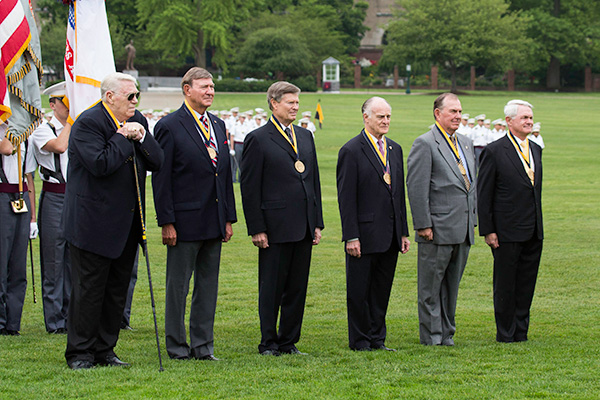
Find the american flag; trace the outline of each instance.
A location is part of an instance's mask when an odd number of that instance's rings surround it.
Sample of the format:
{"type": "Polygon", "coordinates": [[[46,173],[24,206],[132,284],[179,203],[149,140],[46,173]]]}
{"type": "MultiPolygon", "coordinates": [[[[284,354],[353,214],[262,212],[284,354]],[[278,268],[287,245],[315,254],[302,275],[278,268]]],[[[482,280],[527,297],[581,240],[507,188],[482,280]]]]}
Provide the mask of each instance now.
{"type": "Polygon", "coordinates": [[[67,25],[67,32],[64,65],[67,91],[67,97],[69,102],[70,114],[69,122],[73,123],[79,114],[98,101],[101,97],[100,88],[101,81],[110,73],[115,72],[114,60],[104,0],[76,0],[69,4],[69,13],[67,25]]]}

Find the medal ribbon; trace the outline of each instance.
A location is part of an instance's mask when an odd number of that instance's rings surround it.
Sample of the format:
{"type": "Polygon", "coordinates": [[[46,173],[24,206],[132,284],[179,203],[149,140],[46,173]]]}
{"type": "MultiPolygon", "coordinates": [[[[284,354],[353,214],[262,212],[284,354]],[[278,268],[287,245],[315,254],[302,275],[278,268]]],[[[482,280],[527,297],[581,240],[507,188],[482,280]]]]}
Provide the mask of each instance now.
{"type": "Polygon", "coordinates": [[[509,138],[517,151],[521,156],[525,170],[533,186],[534,183],[534,172],[531,167],[530,163],[529,152],[529,145],[527,137],[523,142],[528,144],[523,146],[528,148],[525,154],[521,149],[514,136],[509,129],[509,138]]]}
{"type": "Polygon", "coordinates": [[[118,129],[123,126],[123,124],[119,122],[112,111],[105,102],[102,102],[103,105],[106,110],[111,118],[115,125],[116,129],[118,129]]]}
{"type": "Polygon", "coordinates": [[[295,152],[297,156],[299,156],[297,148],[297,142],[293,124],[290,124],[291,134],[293,141],[293,143],[290,139],[286,133],[285,133],[280,125],[276,119],[272,115],[270,119],[280,133],[290,144],[295,152]]]}
{"type": "Polygon", "coordinates": [[[187,99],[184,100],[185,105],[194,119],[197,125],[206,139],[206,141],[210,141],[211,136],[209,130],[208,132],[204,125],[205,124],[201,123],[201,122],[196,114],[187,101],[187,99]]]}
{"type": "Polygon", "coordinates": [[[440,124],[436,121],[435,123],[438,128],[443,135],[443,136],[453,152],[455,157],[457,161],[461,161],[460,155],[458,149],[454,144],[452,140],[450,140],[450,135],[442,128],[440,124]]]}
{"type": "Polygon", "coordinates": [[[370,133],[365,129],[365,132],[368,139],[383,165],[386,169],[388,166],[387,161],[387,143],[385,137],[382,138],[383,142],[383,148],[384,150],[383,155],[381,152],[378,147],[375,143],[370,133]]]}
{"type": "Polygon", "coordinates": [[[450,147],[454,155],[459,168],[459,170],[463,178],[466,189],[470,191],[471,183],[469,177],[467,176],[467,172],[461,159],[460,154],[458,150],[458,142],[455,131],[454,136],[454,140],[450,140],[450,135],[447,133],[445,131],[437,121],[435,123],[445,139],[447,143],[450,147]],[[456,146],[453,141],[456,140],[456,146]]]}
{"type": "MultiPolygon", "coordinates": [[[[510,130],[509,131],[509,137],[515,148],[522,157],[525,162],[530,169],[530,165],[529,158],[529,152],[528,150],[526,155],[523,151],[522,151],[520,146],[518,145],[514,136],[510,130]]],[[[527,138],[522,142],[526,142],[528,140],[527,138]]],[[[527,149],[530,147],[526,145],[527,149]]]]}

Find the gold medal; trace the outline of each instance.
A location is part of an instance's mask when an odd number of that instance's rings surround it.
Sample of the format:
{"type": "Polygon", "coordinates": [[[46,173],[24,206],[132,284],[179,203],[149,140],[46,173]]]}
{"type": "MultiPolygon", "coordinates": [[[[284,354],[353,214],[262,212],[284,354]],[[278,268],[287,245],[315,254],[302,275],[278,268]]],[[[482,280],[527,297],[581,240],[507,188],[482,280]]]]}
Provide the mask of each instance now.
{"type": "Polygon", "coordinates": [[[391,185],[391,177],[390,173],[387,172],[383,174],[383,178],[386,184],[391,185]]]}
{"type": "Polygon", "coordinates": [[[534,181],[534,171],[532,169],[528,168],[527,170],[527,174],[529,178],[533,185],[534,181]]]}
{"type": "Polygon", "coordinates": [[[299,160],[297,160],[294,165],[294,166],[297,171],[297,172],[302,173],[305,171],[305,166],[303,162],[299,160]]]}
{"type": "Polygon", "coordinates": [[[207,148],[209,156],[211,160],[215,159],[217,157],[217,153],[216,150],[211,147],[209,147],[207,148]]]}

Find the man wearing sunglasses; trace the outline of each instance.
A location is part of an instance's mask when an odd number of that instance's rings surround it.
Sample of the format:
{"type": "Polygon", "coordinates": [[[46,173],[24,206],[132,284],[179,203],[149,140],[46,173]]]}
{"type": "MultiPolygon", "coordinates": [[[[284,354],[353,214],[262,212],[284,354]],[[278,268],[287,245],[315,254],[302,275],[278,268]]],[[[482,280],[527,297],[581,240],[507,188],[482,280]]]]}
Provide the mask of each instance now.
{"type": "Polygon", "coordinates": [[[139,94],[134,77],[120,73],[111,73],[101,83],[102,100],[79,116],[72,127],[68,150],[69,160],[68,177],[62,221],[66,238],[70,245],[72,276],[72,289],[67,322],[67,346],[65,356],[71,369],[89,369],[96,365],[129,366],[118,358],[114,352],[138,243],[142,242],[142,220],[139,213],[144,209],[145,176],[147,170],[157,171],[163,163],[163,151],[152,135],[147,134],[147,121],[136,108],[139,94]]]}

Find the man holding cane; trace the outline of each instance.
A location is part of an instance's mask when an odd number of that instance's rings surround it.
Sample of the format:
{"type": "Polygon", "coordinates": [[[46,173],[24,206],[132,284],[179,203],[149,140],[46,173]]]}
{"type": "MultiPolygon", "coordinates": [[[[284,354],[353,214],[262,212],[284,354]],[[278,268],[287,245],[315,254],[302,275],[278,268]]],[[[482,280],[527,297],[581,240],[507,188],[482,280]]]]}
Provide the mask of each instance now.
{"type": "Polygon", "coordinates": [[[119,336],[120,323],[138,244],[143,241],[135,173],[137,169],[143,205],[146,170],[157,171],[163,163],[163,151],[151,135],[147,135],[147,121],[135,108],[139,95],[134,77],[120,73],[112,73],[101,82],[102,101],[81,114],[73,126],[69,143],[68,185],[66,191],[63,221],[65,236],[70,245],[72,270],[72,289],[67,322],[68,337],[65,357],[71,369],[89,369],[96,365],[129,366],[117,357],[113,351],[119,336]],[[135,169],[134,160],[139,164],[135,169]]]}

